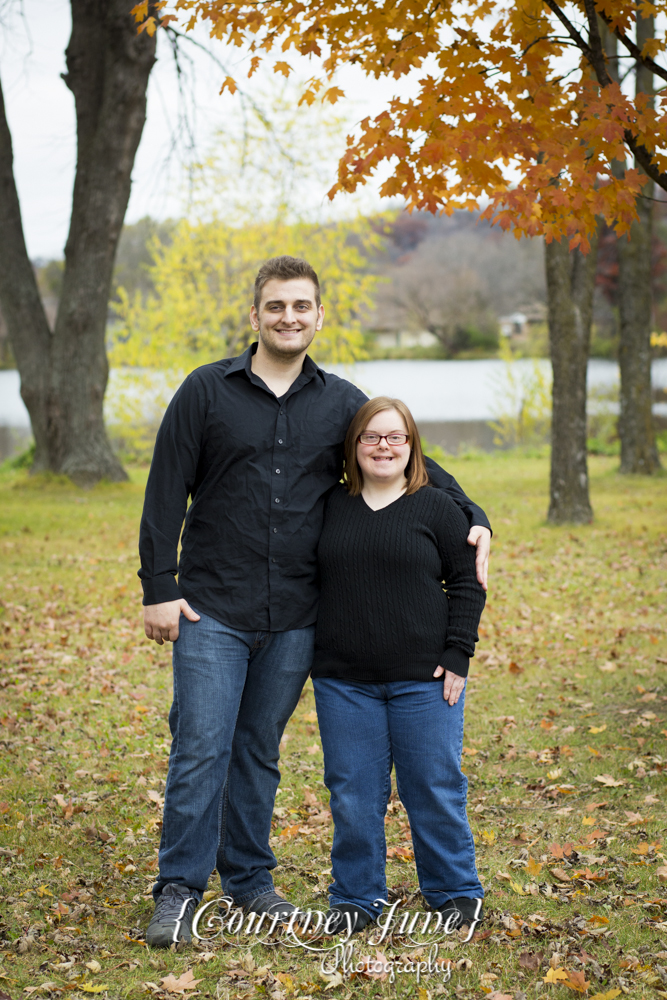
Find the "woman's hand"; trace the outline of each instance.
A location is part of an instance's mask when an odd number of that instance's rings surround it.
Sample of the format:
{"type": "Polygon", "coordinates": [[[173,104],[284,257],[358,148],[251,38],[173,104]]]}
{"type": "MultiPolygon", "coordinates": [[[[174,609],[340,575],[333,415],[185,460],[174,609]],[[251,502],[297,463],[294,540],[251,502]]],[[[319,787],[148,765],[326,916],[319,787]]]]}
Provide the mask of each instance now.
{"type": "Polygon", "coordinates": [[[449,705],[452,706],[456,704],[465,687],[466,679],[448,670],[444,671],[442,667],[438,666],[434,672],[433,677],[440,677],[444,672],[445,676],[443,691],[444,700],[448,701],[449,705]]]}
{"type": "Polygon", "coordinates": [[[476,547],[476,572],[478,581],[485,591],[488,591],[488,564],[490,551],[491,533],[489,529],[480,525],[475,525],[470,530],[467,539],[469,545],[476,547]]]}

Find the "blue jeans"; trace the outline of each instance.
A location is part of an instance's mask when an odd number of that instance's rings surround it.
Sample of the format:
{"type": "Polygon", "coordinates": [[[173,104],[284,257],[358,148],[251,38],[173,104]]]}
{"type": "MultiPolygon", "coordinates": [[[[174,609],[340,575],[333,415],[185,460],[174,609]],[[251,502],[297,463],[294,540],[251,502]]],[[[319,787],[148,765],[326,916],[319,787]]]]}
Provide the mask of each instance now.
{"type": "Polygon", "coordinates": [[[232,629],[203,613],[198,623],[180,616],[180,635],[173,648],[174,697],[169,719],[173,739],[165,795],[163,828],[159,856],[159,876],[153,891],[155,898],[170,881],[185,885],[201,897],[212,871],[217,867],[223,891],[240,904],[274,888],[270,872],[277,864],[269,845],[272,813],[279,780],[279,745],[285,726],[295,708],[311,666],[314,643],[314,626],[283,632],[251,632],[232,629]]]}
{"type": "Polygon", "coordinates": [[[436,909],[456,897],[480,898],[484,895],[475,866],[474,844],[466,813],[467,780],[460,767],[463,736],[464,694],[454,707],[444,701],[442,681],[411,681],[380,684],[350,682],[332,678],[313,678],[324,755],[325,782],[331,794],[330,804],[335,827],[332,854],[333,883],[330,887],[330,904],[352,903],[377,918],[383,907],[376,900],[387,899],[385,874],[386,850],[384,819],[391,790],[391,770],[394,763],[398,793],[408,813],[420,888],[427,902],[436,909]]]}

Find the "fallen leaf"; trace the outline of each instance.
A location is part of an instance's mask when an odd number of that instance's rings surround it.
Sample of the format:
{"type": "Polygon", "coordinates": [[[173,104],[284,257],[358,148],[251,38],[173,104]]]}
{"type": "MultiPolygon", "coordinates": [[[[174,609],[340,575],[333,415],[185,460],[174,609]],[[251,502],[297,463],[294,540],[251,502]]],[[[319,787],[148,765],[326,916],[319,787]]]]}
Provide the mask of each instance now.
{"type": "Polygon", "coordinates": [[[311,723],[317,723],[317,713],[314,711],[310,711],[309,713],[305,714],[302,718],[304,722],[311,723]]]}
{"type": "Polygon", "coordinates": [[[613,776],[607,774],[597,775],[594,780],[598,782],[606,787],[619,787],[624,785],[626,783],[623,781],[614,779],[613,776]]]}
{"type": "Polygon", "coordinates": [[[343,983],[343,975],[337,971],[330,975],[320,972],[320,976],[328,985],[323,989],[326,991],[335,988],[343,983]]]}
{"type": "Polygon", "coordinates": [[[87,993],[99,993],[107,991],[109,988],[109,984],[101,984],[97,985],[92,983],[83,983],[77,985],[77,989],[87,993]]]}
{"type": "Polygon", "coordinates": [[[314,744],[306,748],[308,754],[313,755],[319,752],[321,748],[320,747],[317,743],[314,744]]]}
{"type": "Polygon", "coordinates": [[[280,972],[275,974],[275,978],[282,983],[285,989],[288,994],[292,994],[295,989],[294,983],[290,975],[285,973],[280,972]]]}
{"type": "Polygon", "coordinates": [[[100,963],[94,959],[89,962],[85,963],[86,968],[88,968],[92,973],[96,974],[101,972],[102,967],[100,963]]]}
{"type": "Polygon", "coordinates": [[[658,879],[661,884],[667,884],[667,866],[662,866],[656,869],[655,873],[658,879]]]}
{"type": "Polygon", "coordinates": [[[539,874],[543,867],[543,864],[538,862],[529,855],[526,866],[526,870],[531,876],[535,876],[539,874]]]}
{"type": "Polygon", "coordinates": [[[626,816],[628,817],[626,825],[637,825],[644,824],[647,820],[648,817],[642,817],[640,813],[624,810],[626,816]]]}
{"type": "Polygon", "coordinates": [[[555,868],[550,870],[551,874],[555,876],[559,881],[566,882],[570,882],[571,878],[563,869],[555,868]]]}
{"type": "Polygon", "coordinates": [[[540,967],[544,957],[544,952],[540,952],[532,953],[527,951],[521,953],[518,958],[519,965],[523,968],[532,971],[537,971],[540,967]]]}
{"type": "Polygon", "coordinates": [[[490,846],[494,844],[496,840],[496,835],[495,831],[491,830],[483,830],[480,835],[482,842],[487,845],[490,846]]]}
{"type": "Polygon", "coordinates": [[[582,971],[567,971],[567,973],[567,979],[565,980],[564,985],[577,992],[583,993],[587,992],[591,982],[585,979],[585,973],[582,971]]]}
{"type": "Polygon", "coordinates": [[[599,666],[598,664],[598,669],[603,672],[616,672],[617,668],[616,664],[612,661],[607,661],[599,666]]]}
{"type": "Polygon", "coordinates": [[[465,747],[464,745],[463,750],[464,755],[472,756],[476,755],[479,751],[475,748],[469,747],[465,747]]]}
{"type": "Polygon", "coordinates": [[[520,667],[515,661],[511,661],[508,667],[509,672],[516,675],[524,672],[524,668],[520,667]]]}
{"type": "Polygon", "coordinates": [[[568,974],[564,969],[560,968],[555,969],[550,967],[546,975],[542,980],[547,983],[557,983],[568,979],[568,974]]]}
{"type": "Polygon", "coordinates": [[[598,727],[594,726],[589,727],[589,732],[593,734],[598,734],[605,731],[608,725],[604,724],[598,727]]]}
{"type": "Polygon", "coordinates": [[[156,804],[158,807],[162,808],[164,804],[164,800],[162,796],[154,789],[149,789],[146,794],[149,800],[156,804]]]}
{"type": "Polygon", "coordinates": [[[546,730],[550,730],[554,725],[552,721],[543,718],[540,722],[540,727],[546,730]]]}
{"type": "Polygon", "coordinates": [[[188,990],[195,989],[198,983],[202,981],[201,979],[195,980],[191,969],[187,969],[178,979],[171,973],[166,976],[161,978],[160,981],[163,985],[164,990],[173,993],[184,993],[188,990]]]}
{"type": "Polygon", "coordinates": [[[616,997],[620,995],[622,991],[618,988],[614,988],[604,993],[597,993],[589,998],[589,1000],[615,1000],[616,997]]]}
{"type": "Polygon", "coordinates": [[[568,842],[562,846],[556,843],[551,844],[549,847],[550,852],[555,859],[562,859],[564,856],[567,857],[572,853],[572,844],[568,842]]]}
{"type": "Polygon", "coordinates": [[[359,964],[363,964],[362,975],[372,979],[385,980],[391,970],[391,966],[389,961],[384,954],[377,949],[373,960],[370,956],[362,956],[359,964]]]}

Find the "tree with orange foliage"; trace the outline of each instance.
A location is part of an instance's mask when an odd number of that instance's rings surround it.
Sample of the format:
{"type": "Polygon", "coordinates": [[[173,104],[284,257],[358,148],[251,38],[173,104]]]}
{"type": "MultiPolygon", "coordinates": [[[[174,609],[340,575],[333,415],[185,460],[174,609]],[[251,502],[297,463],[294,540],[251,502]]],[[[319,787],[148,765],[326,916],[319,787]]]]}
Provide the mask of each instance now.
{"type": "MultiPolygon", "coordinates": [[[[212,38],[249,50],[250,76],[264,59],[276,72],[290,75],[289,52],[315,58],[317,68],[301,99],[335,101],[342,95],[333,78],[342,64],[353,64],[371,77],[420,78],[415,98],[394,97],[379,115],[363,119],[340,160],[338,181],[328,194],[353,191],[382,167],[390,171],[381,188],[382,195],[403,197],[408,207],[438,212],[482,208],[482,215],[521,236],[544,235],[548,244],[560,248],[546,253],[552,316],[566,307],[568,332],[557,347],[562,357],[555,360],[551,520],[590,520],[586,466],[585,369],[589,332],[581,327],[592,293],[591,258],[582,262],[575,254],[590,252],[601,216],[623,235],[637,217],[636,200],[648,178],[667,191],[666,112],[664,97],[654,105],[645,92],[629,95],[611,72],[600,29],[606,24],[625,56],[666,81],[667,69],[658,60],[666,40],[635,32],[635,19],[667,14],[667,0],[560,0],[267,0],[261,3],[236,0],[163,0],[156,5],[164,22],[174,18],[191,27],[200,20],[209,23],[212,38]],[[633,159],[622,171],[613,170],[613,163],[633,159]],[[576,344],[576,358],[567,355],[568,344],[576,344]]],[[[144,2],[135,6],[135,16],[150,33],[157,27],[144,2]]],[[[223,86],[234,91],[236,82],[227,77],[223,86]]],[[[553,329],[552,345],[563,332],[553,329]]]]}

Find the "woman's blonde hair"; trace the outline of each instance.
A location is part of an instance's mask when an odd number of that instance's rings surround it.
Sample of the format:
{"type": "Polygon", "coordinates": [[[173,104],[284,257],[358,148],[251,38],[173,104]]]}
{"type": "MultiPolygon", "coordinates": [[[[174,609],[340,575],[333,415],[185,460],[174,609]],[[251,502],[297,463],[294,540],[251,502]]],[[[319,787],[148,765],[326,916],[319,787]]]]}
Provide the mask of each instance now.
{"type": "Polygon", "coordinates": [[[418,430],[411,412],[403,401],[385,396],[380,396],[367,401],[357,412],[350,423],[345,440],[344,470],[343,479],[346,488],[352,496],[360,495],[363,484],[363,477],[356,457],[357,439],[366,428],[371,418],[384,410],[395,409],[402,415],[409,437],[411,452],[405,471],[407,483],[406,495],[412,494],[429,483],[429,479],[418,430]]]}

